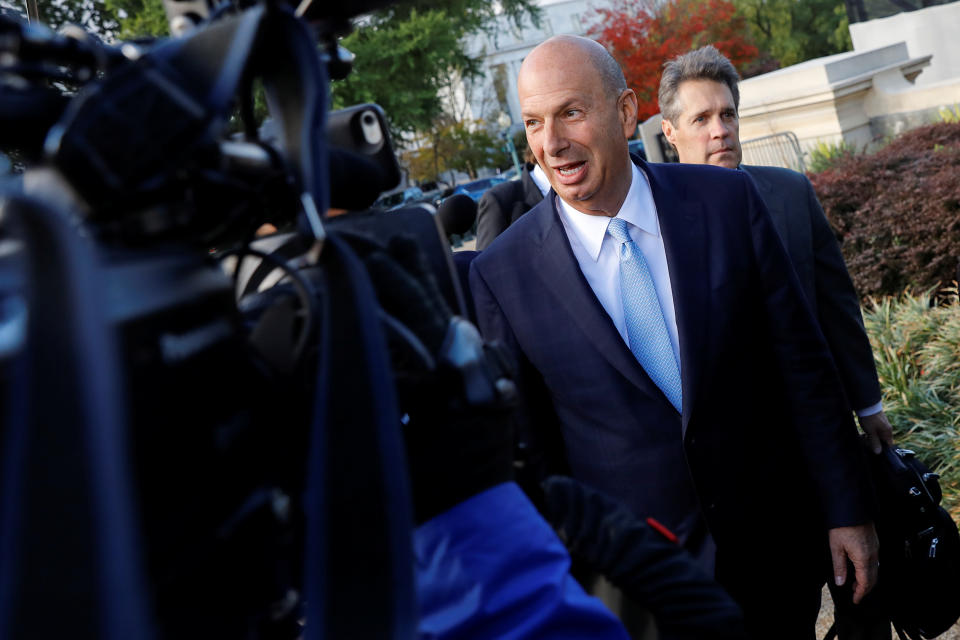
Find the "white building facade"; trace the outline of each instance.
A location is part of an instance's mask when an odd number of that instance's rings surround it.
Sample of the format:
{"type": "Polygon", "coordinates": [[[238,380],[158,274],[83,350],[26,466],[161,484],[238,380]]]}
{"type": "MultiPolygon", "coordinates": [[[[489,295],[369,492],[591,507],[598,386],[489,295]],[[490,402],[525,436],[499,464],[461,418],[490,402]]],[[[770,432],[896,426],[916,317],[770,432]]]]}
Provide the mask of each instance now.
{"type": "Polygon", "coordinates": [[[466,43],[466,50],[472,58],[481,60],[483,76],[469,92],[464,93],[469,96],[470,117],[492,123],[496,123],[501,112],[508,114],[513,124],[511,130],[518,130],[520,126],[520,109],[516,86],[520,65],[527,54],[542,41],[554,35],[563,34],[585,35],[598,18],[594,8],[607,5],[607,0],[541,0],[538,4],[541,10],[540,26],[534,26],[527,20],[520,29],[505,18],[501,17],[489,34],[479,34],[466,43]]]}

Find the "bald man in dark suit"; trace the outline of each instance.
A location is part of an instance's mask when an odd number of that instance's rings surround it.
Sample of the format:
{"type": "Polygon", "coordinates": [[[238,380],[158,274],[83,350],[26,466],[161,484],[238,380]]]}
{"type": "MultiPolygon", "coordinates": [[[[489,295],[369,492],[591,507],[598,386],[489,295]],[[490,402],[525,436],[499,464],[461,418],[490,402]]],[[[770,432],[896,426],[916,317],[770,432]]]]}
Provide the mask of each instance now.
{"type": "Polygon", "coordinates": [[[863,461],[833,361],[754,182],[745,174],[712,167],[648,164],[628,154],[627,140],[636,128],[637,101],[616,63],[596,41],[561,35],[542,44],[525,58],[517,84],[528,142],[553,187],[543,201],[508,228],[471,265],[471,287],[482,332],[514,350],[524,399],[522,433],[530,450],[552,469],[560,468],[624,502],[638,515],[663,521],[742,606],[751,636],[810,639],[819,606],[823,543],[830,542],[837,580],[854,582],[857,600],[871,589],[876,577],[877,546],[863,461]]]}

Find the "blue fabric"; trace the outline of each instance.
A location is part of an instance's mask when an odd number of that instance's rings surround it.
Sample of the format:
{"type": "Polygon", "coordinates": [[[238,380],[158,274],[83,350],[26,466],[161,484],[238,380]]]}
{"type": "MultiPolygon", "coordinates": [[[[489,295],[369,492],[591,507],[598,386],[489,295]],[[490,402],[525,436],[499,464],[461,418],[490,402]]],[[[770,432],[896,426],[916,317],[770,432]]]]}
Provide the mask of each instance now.
{"type": "Polygon", "coordinates": [[[597,599],[586,595],[569,573],[569,557],[562,543],[514,483],[505,483],[483,492],[425,523],[416,530],[414,538],[418,595],[421,609],[419,633],[420,638],[497,639],[526,638],[588,638],[601,640],[629,638],[621,624],[597,599]]]}
{"type": "Polygon", "coordinates": [[[621,290],[628,336],[631,351],[657,386],[661,389],[678,412],[682,410],[681,378],[676,355],[673,351],[661,306],[652,277],[641,250],[628,234],[628,222],[619,218],[611,218],[606,232],[622,244],[619,251],[621,290]]]}

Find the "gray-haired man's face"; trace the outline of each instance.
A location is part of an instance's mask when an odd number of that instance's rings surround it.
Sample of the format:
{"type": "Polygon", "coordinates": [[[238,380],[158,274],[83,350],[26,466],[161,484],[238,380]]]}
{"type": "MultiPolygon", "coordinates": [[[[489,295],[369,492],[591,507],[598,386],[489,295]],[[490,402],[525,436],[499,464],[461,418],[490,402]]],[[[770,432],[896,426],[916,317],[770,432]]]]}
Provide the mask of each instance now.
{"type": "Polygon", "coordinates": [[[739,120],[732,93],[726,84],[706,79],[700,80],[689,80],[681,83],[677,92],[677,100],[680,107],[680,113],[675,122],[664,120],[662,126],[664,134],[668,141],[676,147],[681,163],[708,164],[735,169],[741,162],[742,153],[739,138],[739,120]]]}

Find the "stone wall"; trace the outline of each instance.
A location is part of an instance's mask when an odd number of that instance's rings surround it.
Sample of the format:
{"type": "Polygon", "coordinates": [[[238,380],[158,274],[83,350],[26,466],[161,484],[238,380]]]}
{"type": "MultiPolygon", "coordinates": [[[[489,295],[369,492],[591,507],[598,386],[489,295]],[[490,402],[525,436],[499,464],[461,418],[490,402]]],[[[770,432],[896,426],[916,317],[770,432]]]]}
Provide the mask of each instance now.
{"type": "Polygon", "coordinates": [[[851,24],[849,28],[854,49],[858,51],[870,50],[894,42],[904,41],[911,56],[932,55],[931,65],[915,80],[918,87],[935,84],[943,81],[960,79],[960,54],[957,39],[960,34],[960,1],[935,6],[860,23],[851,24]]]}

